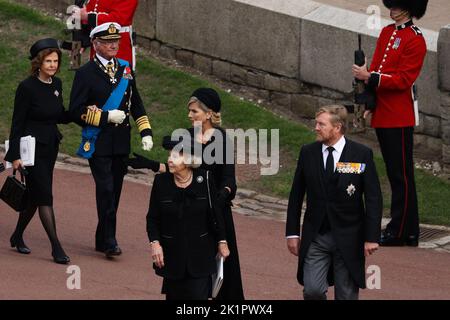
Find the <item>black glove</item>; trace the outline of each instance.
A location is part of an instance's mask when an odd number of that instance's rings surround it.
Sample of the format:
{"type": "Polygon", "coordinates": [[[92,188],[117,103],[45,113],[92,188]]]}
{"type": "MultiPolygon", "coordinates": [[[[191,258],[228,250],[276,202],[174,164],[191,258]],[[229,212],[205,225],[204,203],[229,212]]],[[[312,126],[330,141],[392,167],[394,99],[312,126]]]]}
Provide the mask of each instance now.
{"type": "Polygon", "coordinates": [[[217,197],[217,202],[218,206],[223,208],[226,204],[230,193],[229,192],[226,188],[224,188],[218,192],[217,197]]]}
{"type": "Polygon", "coordinates": [[[0,172],[2,172],[6,169],[5,168],[3,164],[3,163],[0,162],[0,172]]]}
{"type": "Polygon", "coordinates": [[[160,162],[155,161],[147,158],[136,153],[132,154],[136,157],[134,158],[129,158],[128,161],[128,166],[129,166],[135,169],[140,169],[145,168],[150,169],[155,172],[158,172],[160,168],[160,162]]]}

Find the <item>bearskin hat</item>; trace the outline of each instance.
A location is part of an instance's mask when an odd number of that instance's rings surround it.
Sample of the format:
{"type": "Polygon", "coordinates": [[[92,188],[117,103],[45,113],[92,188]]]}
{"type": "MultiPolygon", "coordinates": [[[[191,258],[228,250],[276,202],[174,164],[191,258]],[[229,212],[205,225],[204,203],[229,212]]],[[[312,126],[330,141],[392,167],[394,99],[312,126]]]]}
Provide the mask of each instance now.
{"type": "Polygon", "coordinates": [[[427,6],[428,0],[383,0],[384,5],[388,8],[393,8],[395,7],[403,9],[408,11],[412,17],[419,19],[425,14],[427,6]]]}

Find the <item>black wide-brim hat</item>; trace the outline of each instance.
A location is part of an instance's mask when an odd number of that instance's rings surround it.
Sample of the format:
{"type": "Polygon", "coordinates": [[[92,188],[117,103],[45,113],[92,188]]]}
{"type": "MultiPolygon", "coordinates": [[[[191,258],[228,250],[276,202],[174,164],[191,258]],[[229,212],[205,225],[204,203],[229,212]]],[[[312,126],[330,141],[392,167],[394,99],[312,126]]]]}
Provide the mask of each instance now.
{"type": "Polygon", "coordinates": [[[210,88],[197,88],[191,95],[191,97],[195,97],[199,100],[207,107],[213,111],[217,113],[220,112],[221,106],[221,102],[220,98],[218,94],[214,89],[210,88]]]}
{"type": "Polygon", "coordinates": [[[47,38],[39,40],[32,45],[30,49],[30,55],[29,59],[31,60],[35,58],[38,54],[41,51],[45,49],[51,48],[60,49],[59,45],[57,40],[52,38],[47,38]]]}
{"type": "Polygon", "coordinates": [[[389,9],[394,8],[400,8],[408,11],[412,17],[419,19],[424,16],[427,7],[428,1],[429,0],[383,0],[384,5],[389,9]]]}

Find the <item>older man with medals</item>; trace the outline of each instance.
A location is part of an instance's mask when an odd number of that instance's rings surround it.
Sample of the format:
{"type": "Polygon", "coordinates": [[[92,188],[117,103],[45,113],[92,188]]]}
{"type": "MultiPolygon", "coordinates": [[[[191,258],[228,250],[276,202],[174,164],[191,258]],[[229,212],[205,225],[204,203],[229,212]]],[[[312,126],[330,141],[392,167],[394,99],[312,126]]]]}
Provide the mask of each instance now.
{"type": "Polygon", "coordinates": [[[377,250],[381,229],[382,207],[382,197],[379,181],[373,159],[372,150],[345,137],[347,110],[342,106],[333,105],[320,108],[316,115],[316,126],[317,142],[302,146],[300,153],[289,199],[286,226],[287,247],[292,254],[298,257],[297,281],[304,286],[303,295],[306,300],[327,300],[328,287],[334,285],[335,300],[354,300],[359,298],[359,288],[365,288],[365,258],[377,250]],[[303,202],[306,194],[306,209],[302,225],[300,224],[303,202]]]}
{"type": "Polygon", "coordinates": [[[130,150],[130,114],[135,120],[142,139],[142,148],[147,151],[151,150],[153,144],[151,126],[137,88],[133,73],[127,61],[115,58],[119,48],[120,32],[120,25],[113,22],[108,22],[95,27],[90,34],[92,44],[96,52],[96,56],[77,71],[75,77],[71,93],[70,112],[73,120],[83,127],[82,134],[82,141],[77,154],[82,157],[88,159],[91,170],[96,186],[96,197],[98,217],[98,223],[96,233],[96,251],[104,252],[107,257],[121,255],[121,250],[116,241],[116,217],[124,176],[127,171],[127,161],[130,150]]]}

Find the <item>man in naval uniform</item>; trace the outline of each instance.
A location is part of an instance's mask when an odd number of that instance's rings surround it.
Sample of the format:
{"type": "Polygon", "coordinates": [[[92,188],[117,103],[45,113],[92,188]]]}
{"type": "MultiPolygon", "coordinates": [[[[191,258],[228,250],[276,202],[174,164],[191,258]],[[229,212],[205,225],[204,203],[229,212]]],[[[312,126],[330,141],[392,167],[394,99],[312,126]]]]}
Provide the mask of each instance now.
{"type": "Polygon", "coordinates": [[[419,75],[423,64],[427,49],[425,40],[421,31],[413,22],[413,18],[420,19],[425,13],[427,5],[427,0],[382,0],[386,7],[390,9],[390,16],[396,22],[383,28],[379,37],[369,70],[365,65],[361,67],[354,65],[352,69],[353,74],[357,79],[364,80],[368,86],[376,91],[376,106],[372,116],[371,125],[375,129],[385,164],[391,188],[391,219],[380,239],[380,246],[418,246],[419,230],[419,220],[417,199],[414,175],[413,150],[413,136],[414,126],[418,124],[419,116],[415,82],[419,75]]]}
{"type": "Polygon", "coordinates": [[[112,22],[108,22],[95,27],[90,34],[92,45],[96,52],[95,58],[77,70],[73,84],[69,110],[74,121],[83,127],[81,144],[77,154],[88,160],[95,181],[98,218],[95,247],[97,251],[103,252],[109,257],[121,254],[121,250],[117,243],[116,236],[116,217],[124,176],[127,171],[127,161],[130,150],[130,114],[135,121],[142,139],[142,149],[149,151],[153,146],[151,126],[138,91],[133,73],[127,62],[116,57],[119,47],[121,25],[112,22]]]}

